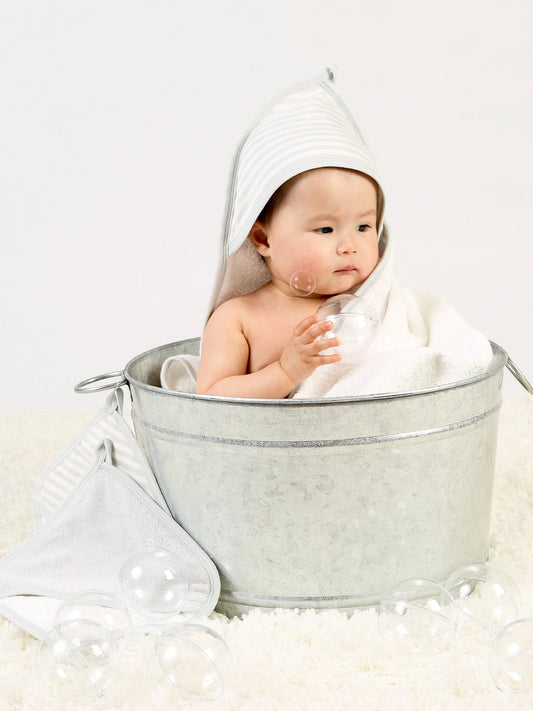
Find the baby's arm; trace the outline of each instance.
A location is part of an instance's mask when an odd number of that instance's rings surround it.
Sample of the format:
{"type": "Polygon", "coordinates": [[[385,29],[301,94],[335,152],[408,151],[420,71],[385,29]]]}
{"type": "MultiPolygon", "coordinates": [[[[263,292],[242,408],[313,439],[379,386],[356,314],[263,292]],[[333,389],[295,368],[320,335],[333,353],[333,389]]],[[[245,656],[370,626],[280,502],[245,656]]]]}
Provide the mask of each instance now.
{"type": "Polygon", "coordinates": [[[328,323],[318,322],[316,315],[310,316],[297,325],[290,341],[283,351],[280,359],[253,373],[247,373],[249,357],[249,346],[242,329],[238,316],[230,309],[219,308],[214,312],[205,329],[202,347],[202,355],[197,382],[197,393],[234,397],[257,398],[285,398],[298,383],[310,376],[318,366],[341,361],[341,355],[321,355],[319,351],[339,344],[338,339],[315,340],[333,327],[328,323]]]}

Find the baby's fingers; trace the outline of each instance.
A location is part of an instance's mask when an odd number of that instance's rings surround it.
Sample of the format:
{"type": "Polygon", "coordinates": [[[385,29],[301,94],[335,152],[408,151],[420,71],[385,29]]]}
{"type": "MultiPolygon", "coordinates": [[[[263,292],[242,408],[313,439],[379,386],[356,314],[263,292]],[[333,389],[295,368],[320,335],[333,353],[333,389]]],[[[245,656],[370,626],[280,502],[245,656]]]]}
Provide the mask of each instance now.
{"type": "Polygon", "coordinates": [[[315,358],[315,362],[319,365],[326,365],[336,363],[342,361],[342,356],[337,353],[332,354],[326,354],[328,355],[318,354],[315,358]]]}
{"type": "Polygon", "coordinates": [[[315,313],[303,320],[295,327],[294,332],[294,336],[297,337],[301,336],[311,327],[318,322],[318,317],[315,313]]]}
{"type": "MultiPolygon", "coordinates": [[[[308,347],[310,354],[315,355],[322,354],[323,352],[341,345],[341,339],[337,337],[331,338],[318,338],[313,341],[308,347]]],[[[330,355],[329,353],[324,355],[330,355]]]]}
{"type": "MultiPolygon", "coordinates": [[[[308,344],[312,343],[333,328],[333,324],[329,321],[319,321],[313,320],[309,326],[301,332],[301,340],[304,344],[308,344]]],[[[302,325],[306,322],[303,320],[302,325]]]]}

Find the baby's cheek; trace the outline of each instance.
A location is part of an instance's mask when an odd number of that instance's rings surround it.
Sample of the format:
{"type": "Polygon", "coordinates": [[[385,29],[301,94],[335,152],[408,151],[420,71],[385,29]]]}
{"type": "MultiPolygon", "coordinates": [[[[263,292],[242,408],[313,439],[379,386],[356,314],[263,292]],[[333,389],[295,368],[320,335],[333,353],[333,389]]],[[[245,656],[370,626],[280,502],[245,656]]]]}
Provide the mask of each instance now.
{"type": "Polygon", "coordinates": [[[368,257],[368,261],[369,273],[376,267],[379,261],[379,247],[377,241],[372,246],[372,247],[369,251],[368,257]]]}

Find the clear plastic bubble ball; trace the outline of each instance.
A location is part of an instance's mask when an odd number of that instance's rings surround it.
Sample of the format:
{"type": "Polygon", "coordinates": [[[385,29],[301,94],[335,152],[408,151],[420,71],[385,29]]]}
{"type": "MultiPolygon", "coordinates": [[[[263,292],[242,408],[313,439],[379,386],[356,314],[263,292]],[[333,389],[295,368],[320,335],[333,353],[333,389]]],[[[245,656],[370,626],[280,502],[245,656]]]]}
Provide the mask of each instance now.
{"type": "Polygon", "coordinates": [[[459,611],[465,618],[481,625],[486,633],[493,634],[518,618],[520,606],[520,595],[517,585],[507,573],[494,565],[483,562],[478,562],[460,567],[450,575],[445,584],[446,589],[450,592],[459,611]]]}
{"type": "Polygon", "coordinates": [[[317,283],[314,274],[306,270],[298,270],[292,274],[290,278],[289,285],[293,293],[298,296],[302,296],[304,297],[312,295],[315,291],[317,283]]]}
{"type": "Polygon", "coordinates": [[[499,691],[516,693],[533,689],[533,618],[524,618],[511,623],[501,630],[494,639],[489,655],[489,667],[492,678],[499,691]]]}
{"type": "Polygon", "coordinates": [[[340,353],[345,361],[356,361],[364,355],[374,338],[381,323],[380,318],[372,307],[363,297],[349,294],[340,294],[325,301],[317,310],[320,321],[330,321],[333,325],[333,329],[324,334],[325,338],[340,338],[341,346],[325,349],[322,353],[340,353]]]}
{"type": "Polygon", "coordinates": [[[166,631],[155,643],[155,654],[160,666],[169,682],[188,696],[203,700],[214,700],[220,698],[224,691],[224,676],[231,661],[231,653],[223,638],[213,630],[202,625],[192,625],[184,624],[166,631]]]}
{"type": "Polygon", "coordinates": [[[116,596],[100,591],[85,591],[65,600],[58,609],[53,622],[53,626],[68,622],[83,620],[99,624],[109,631],[114,639],[120,641],[122,647],[126,646],[131,630],[131,616],[125,604],[116,596]]]}
{"type": "Polygon", "coordinates": [[[149,618],[160,618],[174,615],[182,612],[190,594],[190,577],[188,571],[180,558],[170,551],[161,547],[155,547],[141,549],[124,563],[119,573],[123,596],[127,603],[149,618]]]}
{"type": "Polygon", "coordinates": [[[418,578],[414,578],[402,582],[390,590],[385,599],[380,602],[378,613],[378,625],[382,638],[398,652],[410,655],[432,655],[440,653],[449,647],[454,638],[457,626],[457,615],[451,595],[436,581],[418,578]]]}
{"type": "Polygon", "coordinates": [[[38,650],[35,663],[37,672],[56,692],[64,690],[75,699],[88,703],[102,697],[113,681],[114,673],[114,663],[118,656],[118,650],[110,632],[97,623],[84,620],[76,620],[56,625],[42,642],[38,650]]]}

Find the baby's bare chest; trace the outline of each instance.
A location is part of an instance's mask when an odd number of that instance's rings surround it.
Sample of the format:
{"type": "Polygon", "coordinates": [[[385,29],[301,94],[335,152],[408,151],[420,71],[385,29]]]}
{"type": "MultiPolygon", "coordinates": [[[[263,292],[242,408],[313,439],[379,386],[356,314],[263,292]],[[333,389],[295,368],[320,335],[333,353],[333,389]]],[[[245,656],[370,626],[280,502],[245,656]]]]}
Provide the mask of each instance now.
{"type": "Polygon", "coordinates": [[[305,318],[313,314],[318,305],[306,302],[305,306],[301,305],[295,309],[282,309],[266,314],[253,314],[246,325],[246,335],[250,350],[248,372],[254,372],[279,359],[284,349],[293,337],[296,326],[305,318]]]}

